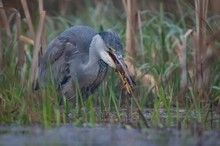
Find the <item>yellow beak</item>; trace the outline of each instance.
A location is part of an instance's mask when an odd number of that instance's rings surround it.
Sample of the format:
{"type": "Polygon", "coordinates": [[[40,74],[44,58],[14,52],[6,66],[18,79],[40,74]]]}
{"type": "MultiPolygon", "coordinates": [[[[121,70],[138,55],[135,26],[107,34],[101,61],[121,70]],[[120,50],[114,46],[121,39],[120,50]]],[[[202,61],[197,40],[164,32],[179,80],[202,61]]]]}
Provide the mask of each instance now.
{"type": "MultiPolygon", "coordinates": [[[[131,89],[133,86],[134,81],[133,81],[131,76],[127,68],[127,66],[124,61],[122,55],[117,55],[110,52],[109,53],[109,54],[114,62],[116,67],[117,68],[115,68],[117,72],[118,72],[120,77],[123,81],[124,82],[126,83],[126,81],[129,85],[131,89]]],[[[128,87],[127,85],[125,86],[128,92],[129,92],[128,87]]]]}

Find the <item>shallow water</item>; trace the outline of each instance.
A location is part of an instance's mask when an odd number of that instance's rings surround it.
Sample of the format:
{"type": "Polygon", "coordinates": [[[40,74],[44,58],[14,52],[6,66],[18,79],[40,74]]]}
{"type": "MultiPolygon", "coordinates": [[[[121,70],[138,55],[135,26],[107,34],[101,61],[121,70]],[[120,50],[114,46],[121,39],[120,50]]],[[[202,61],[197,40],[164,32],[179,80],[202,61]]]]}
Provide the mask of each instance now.
{"type": "Polygon", "coordinates": [[[163,130],[159,129],[150,129],[140,130],[129,128],[126,129],[119,126],[113,125],[97,126],[92,128],[86,127],[77,127],[71,125],[67,126],[63,126],[56,128],[46,130],[40,127],[22,127],[12,126],[0,127],[0,146],[37,146],[41,145],[50,146],[72,145],[81,146],[103,146],[101,145],[110,146],[147,146],[163,146],[167,145],[172,146],[185,146],[189,145],[206,146],[220,146],[220,132],[214,131],[203,131],[199,133],[194,133],[191,131],[187,131],[172,129],[167,129],[163,130]]]}

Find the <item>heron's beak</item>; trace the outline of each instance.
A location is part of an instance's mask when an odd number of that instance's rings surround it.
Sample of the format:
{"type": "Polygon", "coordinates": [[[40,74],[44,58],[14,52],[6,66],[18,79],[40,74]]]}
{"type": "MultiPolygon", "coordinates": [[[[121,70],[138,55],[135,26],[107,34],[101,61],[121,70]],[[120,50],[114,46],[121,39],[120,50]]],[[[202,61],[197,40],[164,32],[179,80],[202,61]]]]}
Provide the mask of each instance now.
{"type": "Polygon", "coordinates": [[[116,70],[123,76],[125,77],[128,82],[128,83],[132,88],[133,86],[134,81],[133,81],[131,76],[128,70],[127,65],[126,65],[122,56],[123,55],[118,55],[114,53],[110,52],[109,53],[109,54],[115,64],[116,70]]]}

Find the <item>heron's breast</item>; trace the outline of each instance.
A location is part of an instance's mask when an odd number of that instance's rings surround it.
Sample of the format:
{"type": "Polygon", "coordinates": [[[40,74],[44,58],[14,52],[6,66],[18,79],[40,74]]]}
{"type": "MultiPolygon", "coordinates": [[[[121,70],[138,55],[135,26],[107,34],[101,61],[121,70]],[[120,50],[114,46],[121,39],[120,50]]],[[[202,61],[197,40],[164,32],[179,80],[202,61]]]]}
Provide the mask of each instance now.
{"type": "Polygon", "coordinates": [[[78,76],[80,76],[79,79],[80,79],[79,82],[81,89],[81,91],[84,97],[87,97],[95,91],[99,86],[105,77],[107,72],[108,66],[104,61],[100,60],[99,60],[97,65],[94,66],[89,70],[84,71],[84,75],[83,73],[78,76]]]}
{"type": "Polygon", "coordinates": [[[100,60],[98,61],[99,67],[99,73],[105,73],[107,70],[108,66],[104,61],[100,60]]]}

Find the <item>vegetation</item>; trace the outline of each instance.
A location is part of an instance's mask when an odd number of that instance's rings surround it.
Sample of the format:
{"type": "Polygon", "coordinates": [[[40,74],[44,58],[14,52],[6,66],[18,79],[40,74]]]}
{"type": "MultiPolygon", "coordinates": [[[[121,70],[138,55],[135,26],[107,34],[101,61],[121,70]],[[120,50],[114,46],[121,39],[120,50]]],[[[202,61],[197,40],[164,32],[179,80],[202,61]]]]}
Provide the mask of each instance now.
{"type": "Polygon", "coordinates": [[[9,8],[4,7],[1,0],[0,18],[2,26],[0,30],[0,125],[16,124],[21,125],[32,125],[39,124],[48,128],[72,123],[78,126],[85,124],[92,126],[96,124],[111,123],[120,123],[125,126],[130,125],[133,127],[143,128],[145,125],[137,111],[137,108],[132,98],[127,95],[120,82],[120,79],[115,71],[110,69],[107,77],[96,93],[90,96],[87,100],[83,100],[78,91],[77,103],[73,105],[66,100],[61,107],[58,102],[55,88],[52,86],[42,90],[37,93],[33,91],[33,85],[36,78],[37,69],[39,58],[50,40],[64,30],[74,25],[82,24],[92,26],[98,31],[105,29],[111,28],[118,32],[127,51],[125,55],[127,59],[128,67],[134,76],[136,81],[136,85],[134,89],[134,94],[139,99],[143,114],[148,122],[150,127],[157,127],[161,128],[174,126],[181,129],[194,125],[195,123],[201,127],[207,129],[212,128],[214,122],[214,128],[220,128],[219,111],[220,87],[219,66],[220,68],[219,51],[219,17],[208,10],[208,0],[195,0],[195,4],[190,4],[183,1],[177,0],[175,5],[178,11],[174,12],[169,10],[161,3],[157,4],[160,10],[147,7],[145,1],[141,1],[142,9],[138,9],[138,3],[136,3],[136,8],[129,9],[129,1],[123,0],[120,9],[114,5],[115,1],[110,2],[102,1],[94,3],[85,1],[86,5],[83,12],[74,13],[74,15],[62,16],[49,16],[43,8],[43,4],[41,0],[38,1],[39,7],[37,16],[31,15],[26,4],[26,0],[21,0],[23,10],[25,14],[25,18],[21,18],[20,13],[14,9],[10,9],[9,13],[5,13],[9,8]],[[138,17],[131,19],[131,22],[125,20],[132,17],[133,13],[138,17]],[[136,49],[130,50],[134,45],[136,49]],[[132,23],[129,27],[128,23],[132,23]],[[30,19],[28,17],[35,17],[30,19]]]}

